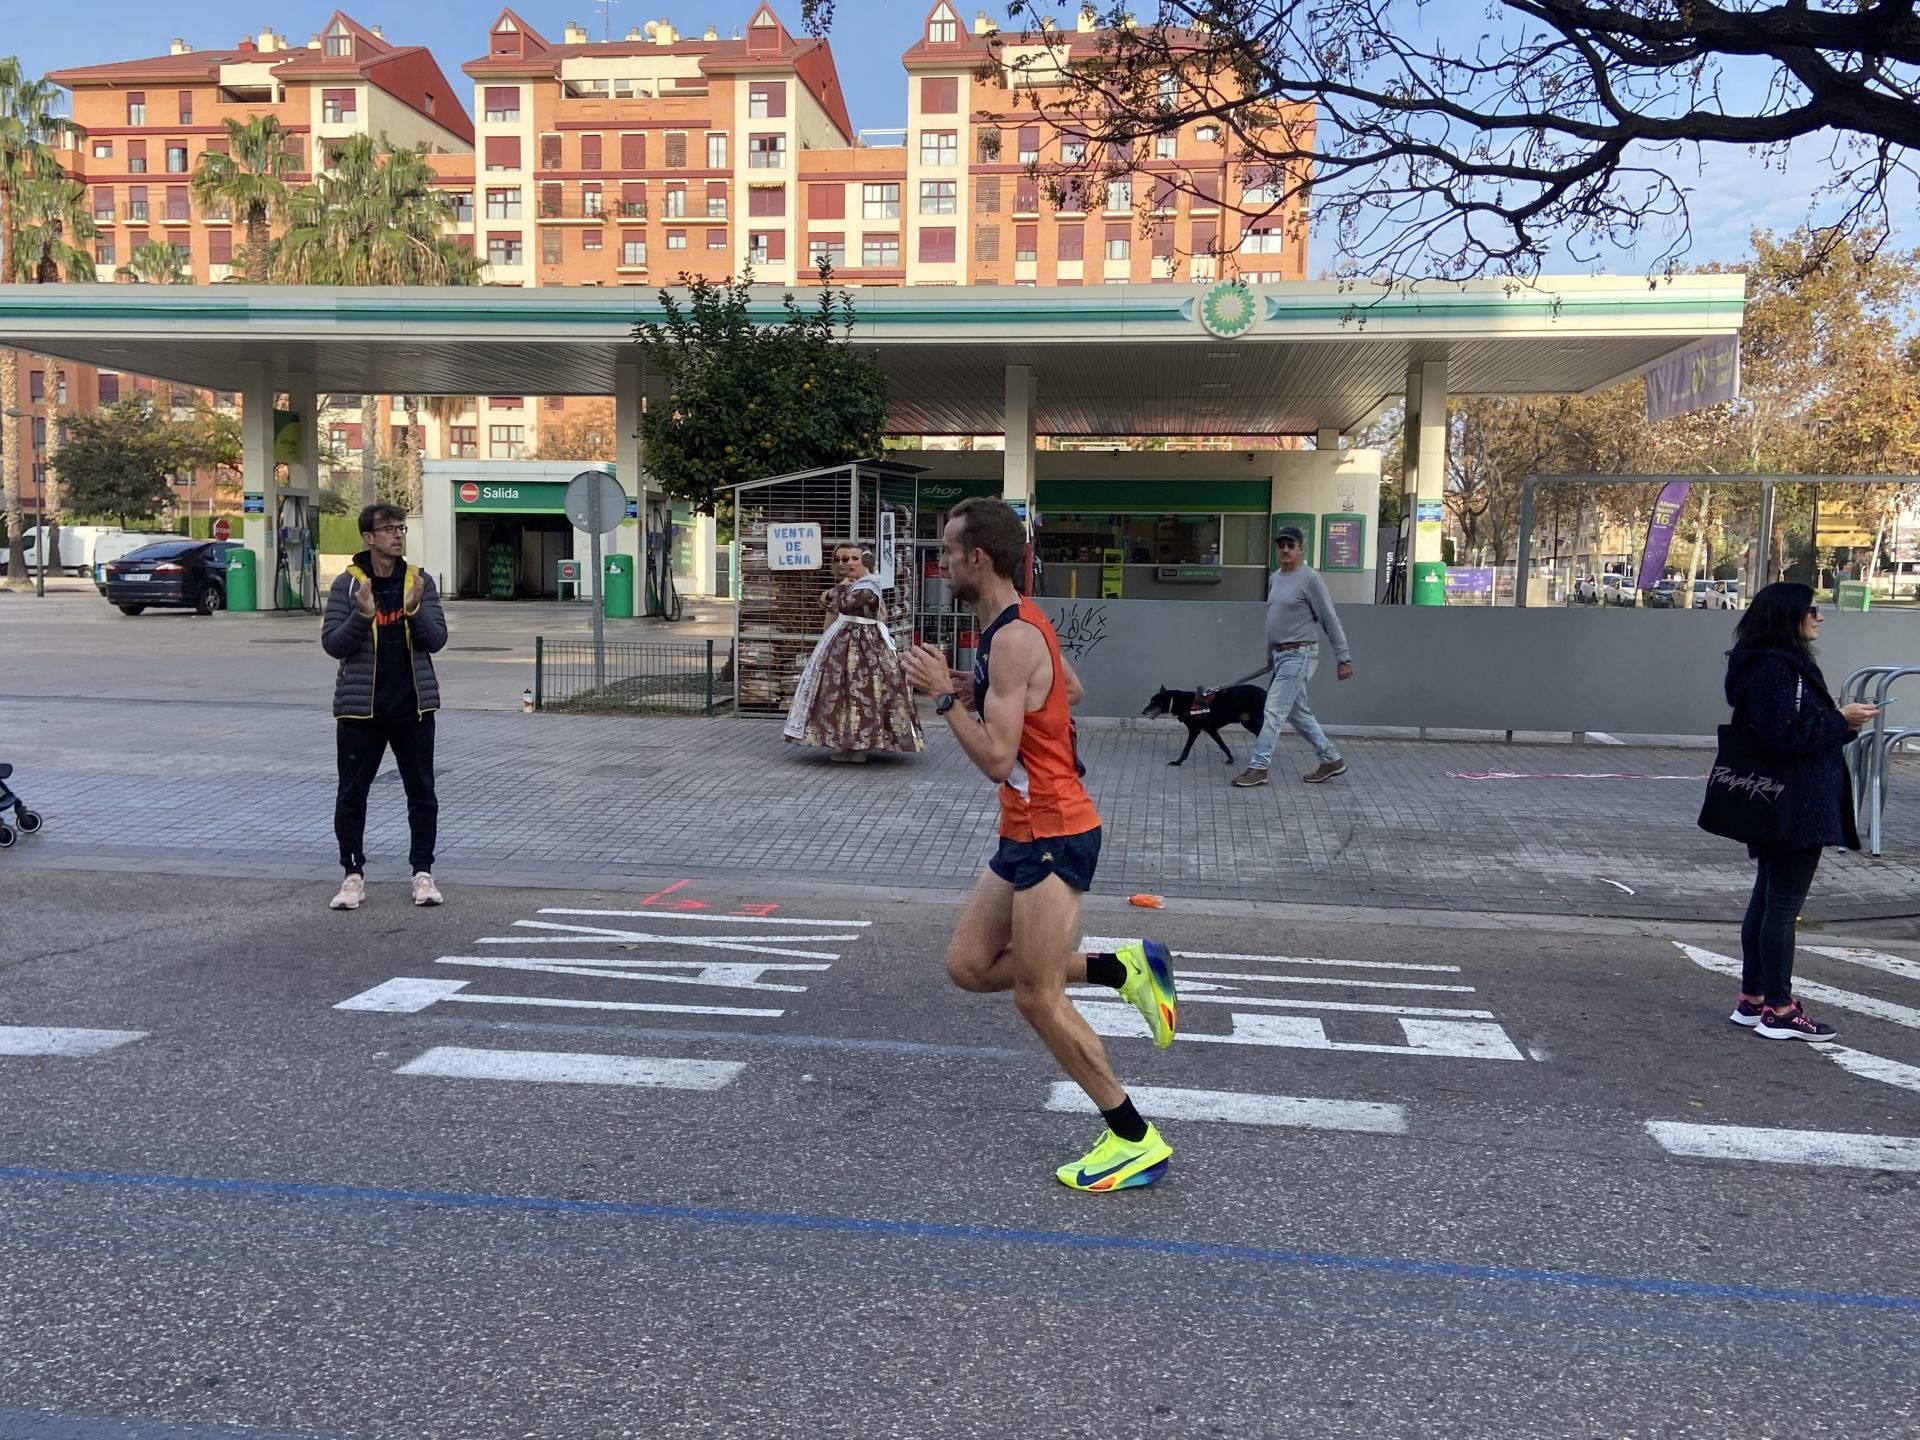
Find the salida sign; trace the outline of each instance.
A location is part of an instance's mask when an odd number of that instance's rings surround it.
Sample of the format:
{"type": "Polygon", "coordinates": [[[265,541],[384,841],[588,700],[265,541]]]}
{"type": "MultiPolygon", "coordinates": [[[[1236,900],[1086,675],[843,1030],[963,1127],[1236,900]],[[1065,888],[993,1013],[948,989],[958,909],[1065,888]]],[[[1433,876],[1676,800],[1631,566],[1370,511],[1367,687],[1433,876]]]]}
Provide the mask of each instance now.
{"type": "Polygon", "coordinates": [[[565,484],[545,482],[490,483],[466,481],[455,488],[456,509],[516,513],[560,513],[564,508],[565,484]]]}

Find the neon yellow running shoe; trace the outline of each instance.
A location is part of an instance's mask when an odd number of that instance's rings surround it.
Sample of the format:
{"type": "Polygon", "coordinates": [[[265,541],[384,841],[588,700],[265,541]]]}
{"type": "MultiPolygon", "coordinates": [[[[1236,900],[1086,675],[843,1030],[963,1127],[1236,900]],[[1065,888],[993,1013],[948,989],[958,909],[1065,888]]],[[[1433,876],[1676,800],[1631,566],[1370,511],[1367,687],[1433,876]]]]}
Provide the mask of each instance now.
{"type": "Polygon", "coordinates": [[[1122,946],[1116,953],[1128,975],[1119,993],[1146,1017],[1156,1047],[1165,1049],[1173,1042],[1177,1028],[1177,997],[1169,953],[1165,947],[1151,940],[1140,940],[1122,946]]]}
{"type": "Polygon", "coordinates": [[[1126,1142],[1108,1129],[1090,1152],[1079,1160],[1057,1168],[1056,1175],[1060,1182],[1079,1191],[1101,1192],[1151,1185],[1162,1177],[1169,1166],[1172,1152],[1155,1127],[1149,1124],[1145,1137],[1139,1142],[1126,1142]]]}

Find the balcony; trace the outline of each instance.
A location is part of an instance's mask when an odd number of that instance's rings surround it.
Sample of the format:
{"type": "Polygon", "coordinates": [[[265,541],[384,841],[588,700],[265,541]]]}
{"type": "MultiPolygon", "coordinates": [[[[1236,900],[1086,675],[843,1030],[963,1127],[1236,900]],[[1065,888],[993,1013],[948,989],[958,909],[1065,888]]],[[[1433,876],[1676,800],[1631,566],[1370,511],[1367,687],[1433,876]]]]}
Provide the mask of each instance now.
{"type": "Polygon", "coordinates": [[[150,217],[150,202],[127,202],[121,209],[122,219],[132,222],[147,223],[150,217]]]}
{"type": "Polygon", "coordinates": [[[204,224],[230,225],[234,222],[230,208],[222,207],[214,210],[203,211],[201,217],[204,224]]]}
{"type": "Polygon", "coordinates": [[[183,225],[190,224],[193,218],[190,204],[183,203],[178,204],[167,204],[162,223],[169,225],[183,225]]]}
{"type": "Polygon", "coordinates": [[[645,221],[649,214],[649,202],[603,197],[596,193],[566,195],[557,200],[543,199],[537,203],[536,216],[541,222],[596,224],[608,220],[645,221]]]}

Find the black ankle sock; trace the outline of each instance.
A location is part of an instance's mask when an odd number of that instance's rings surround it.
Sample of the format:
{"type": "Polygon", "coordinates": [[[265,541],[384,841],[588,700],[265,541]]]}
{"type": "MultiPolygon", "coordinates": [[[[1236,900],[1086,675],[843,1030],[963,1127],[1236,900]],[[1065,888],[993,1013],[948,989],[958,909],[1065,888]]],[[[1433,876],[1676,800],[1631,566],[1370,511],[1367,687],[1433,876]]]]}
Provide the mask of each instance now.
{"type": "Polygon", "coordinates": [[[1125,1097],[1117,1108],[1101,1112],[1110,1130],[1121,1139],[1130,1143],[1137,1143],[1145,1139],[1149,1125],[1135,1108],[1130,1097],[1125,1097]]]}
{"type": "Polygon", "coordinates": [[[1105,952],[1087,955],[1087,977],[1088,983],[1118,990],[1124,985],[1126,978],[1126,969],[1115,953],[1105,952]]]}

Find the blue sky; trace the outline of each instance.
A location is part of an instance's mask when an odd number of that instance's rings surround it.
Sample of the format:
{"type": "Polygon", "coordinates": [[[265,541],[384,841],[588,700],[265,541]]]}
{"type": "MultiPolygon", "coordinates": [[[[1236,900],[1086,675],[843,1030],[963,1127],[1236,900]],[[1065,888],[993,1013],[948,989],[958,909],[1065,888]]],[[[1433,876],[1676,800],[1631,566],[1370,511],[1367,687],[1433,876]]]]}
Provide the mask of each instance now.
{"type": "MultiPolygon", "coordinates": [[[[148,0],[94,0],[79,11],[7,0],[8,20],[0,32],[0,51],[17,54],[30,72],[166,53],[176,34],[199,48],[223,48],[268,26],[303,45],[333,11],[323,0],[290,6],[285,0],[198,0],[190,7],[161,7],[148,0]]],[[[1691,191],[1693,243],[1681,263],[1737,259],[1746,252],[1750,228],[1790,229],[1806,218],[1808,197],[1825,175],[1820,145],[1804,145],[1782,174],[1736,150],[1709,151],[1701,169],[1689,155],[1677,168],[1674,178],[1691,191]]],[[[906,87],[898,56],[913,43],[930,0],[839,0],[832,42],[856,128],[899,127],[905,120],[906,87]]],[[[380,24],[393,42],[426,44],[466,95],[459,65],[484,53],[486,32],[501,7],[489,0],[359,0],[342,8],[363,24],[380,24]]],[[[665,15],[685,34],[714,24],[724,36],[744,25],[757,0],[615,0],[610,18],[614,35],[665,15]]],[[[570,18],[598,35],[603,27],[599,0],[530,0],[513,8],[555,41],[570,18]]],[[[1308,263],[1315,273],[1332,263],[1331,240],[1316,232],[1308,263]]],[[[1644,269],[1648,261],[1630,252],[1607,257],[1604,268],[1625,273],[1644,269]]],[[[955,6],[967,20],[981,7],[998,20],[1005,14],[1002,5],[960,0],[955,6]]],[[[791,28],[799,25],[799,0],[775,0],[776,8],[791,28]]],[[[1584,269],[1565,261],[1549,269],[1584,269]]],[[[1644,245],[1648,258],[1663,247],[1644,245]]]]}

